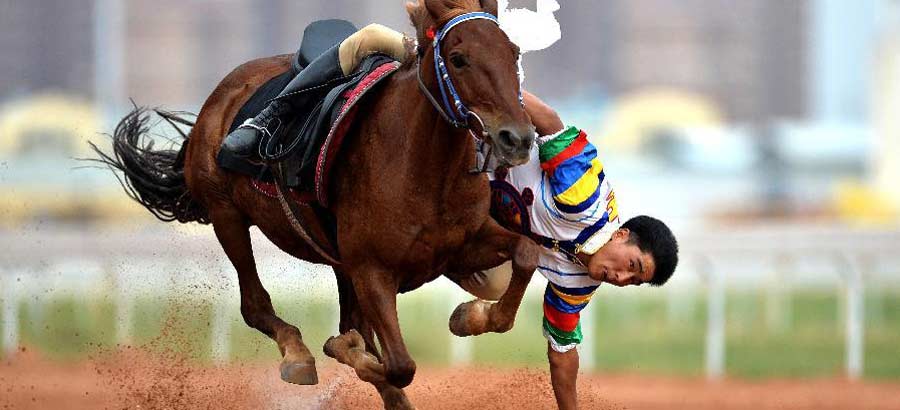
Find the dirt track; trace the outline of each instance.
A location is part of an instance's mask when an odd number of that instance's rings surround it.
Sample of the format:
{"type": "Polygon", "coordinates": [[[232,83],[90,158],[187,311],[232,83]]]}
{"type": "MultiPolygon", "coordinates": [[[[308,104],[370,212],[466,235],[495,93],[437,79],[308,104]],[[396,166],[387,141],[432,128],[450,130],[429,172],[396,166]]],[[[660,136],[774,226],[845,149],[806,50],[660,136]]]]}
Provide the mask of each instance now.
{"type": "MultiPolygon", "coordinates": [[[[76,364],[49,363],[28,352],[0,364],[0,409],[362,409],[378,409],[379,402],[372,388],[359,382],[351,371],[328,362],[320,364],[320,385],[312,387],[291,386],[278,380],[277,364],[219,368],[197,367],[171,355],[152,357],[133,350],[76,364]]],[[[753,382],[731,381],[712,384],[697,380],[619,376],[582,376],[580,391],[583,409],[900,409],[900,384],[854,383],[833,380],[753,382]]],[[[412,401],[422,409],[537,409],[554,408],[547,375],[538,371],[481,369],[420,369],[412,386],[407,390],[412,401]]]]}

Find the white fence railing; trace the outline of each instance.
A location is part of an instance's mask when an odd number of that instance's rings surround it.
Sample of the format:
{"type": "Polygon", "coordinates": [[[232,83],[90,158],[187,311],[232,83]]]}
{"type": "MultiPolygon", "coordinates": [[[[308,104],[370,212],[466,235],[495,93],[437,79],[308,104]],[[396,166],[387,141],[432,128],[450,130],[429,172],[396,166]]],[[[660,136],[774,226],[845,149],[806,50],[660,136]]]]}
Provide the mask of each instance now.
{"type": "MultiPolygon", "coordinates": [[[[705,341],[705,366],[708,377],[717,378],[725,374],[725,320],[726,288],[764,284],[773,307],[794,286],[806,284],[824,285],[843,292],[846,347],[846,373],[851,378],[859,378],[863,371],[864,355],[864,285],[868,283],[900,285],[900,272],[893,270],[900,257],[900,231],[859,230],[842,227],[769,226],[750,229],[715,231],[680,235],[682,265],[669,288],[674,293],[699,281],[707,294],[707,325],[705,341]]],[[[226,360],[229,355],[229,325],[237,313],[236,276],[211,234],[188,234],[170,229],[139,232],[52,231],[0,232],[0,249],[6,249],[0,260],[0,309],[3,346],[11,352],[19,345],[18,301],[33,299],[45,293],[48,286],[76,293],[95,292],[98,283],[106,280],[114,283],[117,320],[117,341],[126,343],[130,340],[133,293],[172,286],[171,281],[187,281],[207,277],[228,289],[217,294],[233,295],[235,300],[219,300],[216,304],[212,326],[214,360],[226,360]],[[197,276],[147,275],[149,271],[167,271],[172,264],[189,267],[197,276]],[[77,273],[68,276],[60,266],[78,266],[67,270],[77,273]]],[[[254,247],[258,262],[266,267],[263,279],[274,295],[296,289],[296,275],[283,273],[297,270],[298,263],[255,234],[254,247]]],[[[331,273],[328,267],[307,266],[307,270],[319,279],[305,281],[302,295],[290,294],[293,298],[337,293],[332,280],[323,280],[331,273]]],[[[470,363],[472,355],[471,338],[454,338],[450,348],[451,362],[458,364],[470,363]]],[[[448,313],[465,298],[458,292],[448,291],[448,313]]],[[[594,367],[593,349],[584,349],[582,359],[584,368],[594,367]]],[[[542,286],[536,281],[528,297],[539,297],[542,286]]],[[[781,315],[771,314],[771,321],[777,326],[781,315]]],[[[585,319],[589,321],[592,309],[585,309],[585,319]]],[[[447,280],[442,286],[453,287],[447,280]]],[[[586,340],[597,339],[586,334],[586,340]]]]}

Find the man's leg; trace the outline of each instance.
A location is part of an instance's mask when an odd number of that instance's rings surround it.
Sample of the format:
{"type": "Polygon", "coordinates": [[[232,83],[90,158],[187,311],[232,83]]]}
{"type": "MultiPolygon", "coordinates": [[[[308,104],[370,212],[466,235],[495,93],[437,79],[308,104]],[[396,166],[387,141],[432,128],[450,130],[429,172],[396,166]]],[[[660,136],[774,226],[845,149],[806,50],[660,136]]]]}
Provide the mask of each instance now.
{"type": "Polygon", "coordinates": [[[336,45],[310,63],[306,68],[290,81],[281,93],[253,118],[247,120],[234,131],[227,135],[223,141],[222,150],[228,152],[233,156],[240,158],[252,157],[256,152],[261,139],[265,135],[271,137],[277,134],[282,124],[287,122],[289,115],[293,110],[306,104],[313,95],[321,95],[321,93],[308,93],[316,87],[329,82],[346,81],[339,57],[339,45],[336,45]]]}
{"type": "Polygon", "coordinates": [[[560,410],[572,410],[577,409],[577,378],[579,366],[579,357],[577,349],[573,348],[567,352],[563,353],[554,350],[548,341],[548,357],[550,366],[551,380],[552,385],[558,406],[560,410]]]}
{"type": "Polygon", "coordinates": [[[403,34],[377,24],[372,24],[355,33],[314,60],[286,86],[282,93],[254,118],[247,121],[226,137],[222,148],[239,157],[248,157],[254,154],[261,137],[265,133],[271,134],[277,131],[278,126],[295,106],[303,106],[305,100],[308,96],[305,91],[330,81],[336,81],[353,72],[364,58],[376,52],[383,52],[403,62],[408,56],[403,34]]]}
{"type": "Polygon", "coordinates": [[[352,73],[364,59],[374,53],[379,52],[386,54],[401,62],[405,61],[409,53],[405,46],[403,34],[387,27],[377,24],[370,24],[349,37],[341,43],[339,53],[340,63],[345,75],[352,73]]]}

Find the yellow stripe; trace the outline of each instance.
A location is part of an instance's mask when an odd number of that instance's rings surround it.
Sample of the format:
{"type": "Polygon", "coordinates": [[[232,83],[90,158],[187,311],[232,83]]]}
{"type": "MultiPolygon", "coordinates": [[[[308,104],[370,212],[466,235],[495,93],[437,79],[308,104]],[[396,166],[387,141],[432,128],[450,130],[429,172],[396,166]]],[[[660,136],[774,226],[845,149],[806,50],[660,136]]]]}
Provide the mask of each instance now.
{"type": "Polygon", "coordinates": [[[568,189],[555,197],[557,201],[566,205],[577,206],[589,198],[595,193],[599,186],[599,175],[603,170],[603,166],[599,159],[595,158],[592,162],[592,167],[568,189]]]}
{"type": "Polygon", "coordinates": [[[568,295],[563,293],[551,284],[551,288],[555,294],[568,304],[575,305],[579,305],[584,304],[589,302],[596,291],[589,294],[580,296],[576,296],[568,295]]]}
{"type": "Polygon", "coordinates": [[[614,191],[611,189],[608,197],[607,210],[609,214],[609,221],[615,221],[619,217],[619,213],[618,209],[617,202],[614,191]]]}

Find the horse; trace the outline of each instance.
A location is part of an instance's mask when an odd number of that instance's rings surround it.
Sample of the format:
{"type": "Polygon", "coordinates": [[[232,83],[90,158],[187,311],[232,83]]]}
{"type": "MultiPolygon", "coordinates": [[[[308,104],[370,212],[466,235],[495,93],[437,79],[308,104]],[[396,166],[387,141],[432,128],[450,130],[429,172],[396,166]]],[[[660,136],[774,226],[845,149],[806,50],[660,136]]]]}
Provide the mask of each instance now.
{"type": "Polygon", "coordinates": [[[459,15],[482,12],[497,16],[497,0],[421,0],[405,5],[422,49],[418,59],[410,58],[362,104],[358,118],[347,135],[330,183],[330,211],[335,219],[340,260],[332,263],[312,249],[293,228],[278,201],[252,190],[249,177],[221,169],[215,161],[220,144],[238,110],[261,85],[290,68],[289,54],[248,61],[226,76],[207,99],[194,123],[172,113],[163,116],[172,124],[193,125],[178,150],[155,149],[147,139],[149,110],[137,107],[123,119],[112,134],[114,155],[107,155],[95,147],[102,162],[125,174],[123,185],[131,196],[163,221],[211,223],[218,241],[237,272],[241,301],[240,310],[245,323],[275,340],[282,355],[281,378],[290,383],[309,385],[318,383],[315,362],[297,327],[279,318],[258,276],[248,229],[254,225],[277,247],[296,258],[334,267],[340,306],[340,335],[330,338],[324,345],[325,354],[354,369],[361,380],[373,384],[389,409],[413,408],[402,389],[412,382],[417,368],[403,341],[396,311],[396,294],[411,291],[443,275],[472,273],[501,265],[511,259],[514,272],[506,292],[495,304],[477,300],[459,305],[450,318],[450,330],[459,337],[510,330],[526,288],[537,265],[538,246],[528,238],[503,228],[490,217],[490,188],[486,175],[471,171],[476,163],[474,134],[490,145],[499,162],[511,166],[527,163],[535,131],[521,101],[517,69],[518,50],[495,23],[482,18],[464,22],[445,35],[441,54],[459,97],[479,120],[483,134],[449,123],[434,97],[440,90],[433,34],[459,15]]]}

